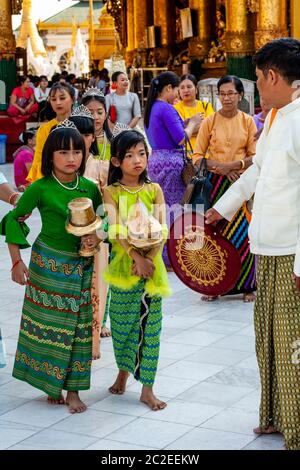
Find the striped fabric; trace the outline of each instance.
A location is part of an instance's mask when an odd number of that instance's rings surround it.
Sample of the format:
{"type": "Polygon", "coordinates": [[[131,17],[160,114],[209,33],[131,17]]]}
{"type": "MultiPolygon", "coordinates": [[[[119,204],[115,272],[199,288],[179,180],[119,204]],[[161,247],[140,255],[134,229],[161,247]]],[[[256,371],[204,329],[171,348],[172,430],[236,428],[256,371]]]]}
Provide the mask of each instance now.
{"type": "MultiPolygon", "coordinates": [[[[183,152],[181,149],[165,150],[159,149],[161,150],[153,150],[148,162],[148,173],[151,180],[161,186],[164,196],[166,205],[167,217],[167,221],[170,227],[171,226],[179,210],[180,213],[180,206],[176,209],[175,205],[179,205],[186,189],[181,176],[184,165],[183,156],[183,152]]],[[[163,250],[163,259],[167,267],[169,267],[170,263],[167,252],[167,246],[165,243],[163,250]]]]}
{"type": "Polygon", "coordinates": [[[160,297],[150,297],[145,294],[144,289],[145,280],[141,280],[133,289],[124,291],[113,286],[110,287],[110,305],[109,312],[111,324],[112,337],[115,356],[119,370],[127,371],[133,374],[136,380],[140,381],[144,386],[152,386],[154,382],[156,373],[159,354],[161,325],[162,323],[162,302],[160,297]]]}
{"type": "MultiPolygon", "coordinates": [[[[242,264],[240,276],[236,285],[227,295],[252,292],[256,290],[255,267],[255,256],[250,252],[250,248],[248,236],[249,220],[249,213],[244,205],[235,215],[232,221],[227,223],[222,229],[221,233],[232,243],[239,252],[242,264]]],[[[228,189],[232,185],[226,176],[209,173],[209,179],[213,185],[213,189],[211,195],[211,204],[214,205],[228,189]]]]}
{"type": "Polygon", "coordinates": [[[91,279],[93,268],[92,258],[83,258],[73,253],[58,251],[47,246],[38,239],[33,245],[29,270],[29,278],[25,294],[20,331],[13,372],[15,378],[22,380],[43,391],[53,398],[59,398],[62,390],[76,391],[89,389],[92,354],[92,315],[91,292],[91,279]]]}

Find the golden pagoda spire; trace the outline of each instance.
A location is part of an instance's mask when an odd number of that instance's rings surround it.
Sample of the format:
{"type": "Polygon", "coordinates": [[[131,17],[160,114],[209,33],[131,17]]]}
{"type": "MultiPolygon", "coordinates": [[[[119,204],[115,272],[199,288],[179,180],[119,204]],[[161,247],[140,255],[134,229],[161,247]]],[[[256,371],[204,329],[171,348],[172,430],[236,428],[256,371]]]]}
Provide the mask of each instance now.
{"type": "Polygon", "coordinates": [[[32,13],[32,0],[23,0],[23,7],[22,18],[19,36],[17,42],[17,47],[25,49],[27,48],[27,41],[29,37],[31,42],[33,52],[35,56],[41,55],[43,56],[47,56],[47,54],[42,40],[38,32],[37,27],[34,21],[32,13]]]}

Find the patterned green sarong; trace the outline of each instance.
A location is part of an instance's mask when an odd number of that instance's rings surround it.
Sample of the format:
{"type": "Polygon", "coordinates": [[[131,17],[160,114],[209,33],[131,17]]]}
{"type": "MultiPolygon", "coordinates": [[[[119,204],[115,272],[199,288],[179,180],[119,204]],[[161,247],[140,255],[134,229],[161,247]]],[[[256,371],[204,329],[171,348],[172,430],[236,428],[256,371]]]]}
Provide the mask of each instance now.
{"type": "Polygon", "coordinates": [[[89,389],[92,354],[92,323],[91,280],[94,261],[90,258],[83,258],[76,254],[58,251],[37,240],[33,245],[29,270],[29,278],[25,294],[19,338],[14,366],[13,375],[17,379],[22,380],[43,391],[53,398],[59,398],[62,390],[76,391],[89,389]]]}
{"type": "Polygon", "coordinates": [[[300,356],[299,351],[300,341],[300,295],[297,291],[292,276],[295,256],[259,256],[257,268],[257,283],[258,287],[255,308],[255,323],[256,351],[260,373],[261,383],[260,427],[265,429],[271,424],[284,435],[286,447],[292,450],[300,449],[300,356]]]}
{"type": "Polygon", "coordinates": [[[109,311],[113,344],[117,365],[120,370],[127,371],[133,374],[136,380],[140,381],[143,385],[150,386],[154,383],[159,355],[161,325],[162,321],[162,298],[157,296],[151,298],[145,293],[144,289],[145,281],[141,280],[135,287],[129,290],[123,290],[110,285],[110,296],[109,311]]]}

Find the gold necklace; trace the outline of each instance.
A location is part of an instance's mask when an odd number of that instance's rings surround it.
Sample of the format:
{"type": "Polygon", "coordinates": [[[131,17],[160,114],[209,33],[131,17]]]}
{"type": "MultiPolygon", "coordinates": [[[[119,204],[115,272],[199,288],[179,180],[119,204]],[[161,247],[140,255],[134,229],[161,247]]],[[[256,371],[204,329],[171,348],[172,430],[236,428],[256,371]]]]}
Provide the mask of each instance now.
{"type": "Polygon", "coordinates": [[[126,186],[122,185],[123,184],[119,181],[118,181],[120,186],[121,186],[122,189],[130,194],[134,195],[138,193],[144,188],[145,184],[145,181],[143,184],[140,188],[134,191],[129,190],[126,186]]]}
{"type": "MultiPolygon", "coordinates": [[[[225,146],[230,148],[232,145],[231,138],[232,140],[232,129],[229,137],[228,134],[228,130],[225,125],[225,123],[222,118],[221,120],[221,124],[224,132],[225,138],[225,146]]],[[[220,112],[220,116],[221,115],[223,119],[224,117],[220,112]]],[[[233,119],[235,117],[234,115],[233,119]]]]}

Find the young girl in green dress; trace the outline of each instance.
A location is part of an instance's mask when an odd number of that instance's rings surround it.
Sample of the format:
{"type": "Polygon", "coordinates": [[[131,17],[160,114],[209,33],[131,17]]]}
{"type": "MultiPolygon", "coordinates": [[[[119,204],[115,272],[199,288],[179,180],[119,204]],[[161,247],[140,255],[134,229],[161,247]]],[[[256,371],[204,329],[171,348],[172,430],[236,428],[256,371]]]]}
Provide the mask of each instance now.
{"type": "Polygon", "coordinates": [[[148,211],[161,223],[165,240],[167,233],[163,193],[159,185],[151,182],[147,176],[147,168],[148,150],[143,136],[135,130],[129,130],[121,133],[113,140],[111,147],[111,156],[108,185],[103,191],[104,201],[109,220],[109,237],[112,244],[112,254],[110,263],[104,275],[105,279],[110,286],[110,301],[109,310],[114,351],[119,372],[116,381],[109,390],[114,394],[120,394],[124,393],[128,377],[130,373],[143,385],[140,400],[145,403],[153,410],[159,410],[165,408],[166,404],[157,398],[152,391],[156,373],[159,354],[162,313],[162,297],[170,294],[166,270],[162,258],[163,243],[144,255],[139,252],[128,243],[126,222],[130,208],[139,200],[144,204],[148,211]]]}
{"type": "Polygon", "coordinates": [[[0,225],[0,233],[6,237],[12,261],[12,280],[21,285],[26,285],[19,338],[13,372],[13,376],[45,392],[48,396],[48,401],[53,404],[65,404],[62,390],[67,390],[66,402],[71,413],[86,411],[86,405],[80,400],[78,391],[90,389],[90,376],[92,357],[92,323],[91,280],[93,269],[93,258],[83,258],[77,253],[81,241],[89,248],[98,246],[99,240],[95,234],[79,238],[66,232],[65,227],[69,201],[82,196],[92,199],[95,212],[101,203],[101,197],[96,185],[82,176],[85,168],[85,145],[83,139],[72,122],[66,121],[52,131],[46,141],[42,155],[42,172],[44,177],[29,186],[20,199],[16,208],[5,216],[0,225]],[[32,247],[29,271],[21,258],[20,250],[30,246],[26,239],[29,229],[25,224],[19,222],[18,218],[32,212],[35,207],[39,210],[42,221],[41,231],[32,247]]]}

